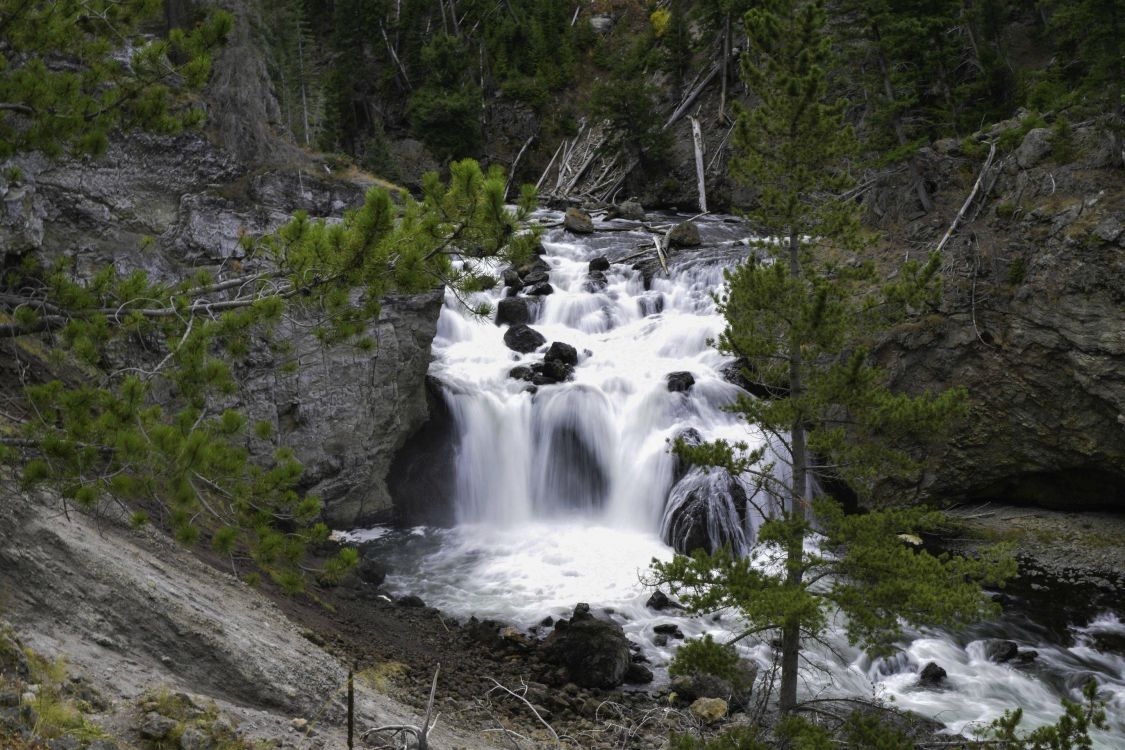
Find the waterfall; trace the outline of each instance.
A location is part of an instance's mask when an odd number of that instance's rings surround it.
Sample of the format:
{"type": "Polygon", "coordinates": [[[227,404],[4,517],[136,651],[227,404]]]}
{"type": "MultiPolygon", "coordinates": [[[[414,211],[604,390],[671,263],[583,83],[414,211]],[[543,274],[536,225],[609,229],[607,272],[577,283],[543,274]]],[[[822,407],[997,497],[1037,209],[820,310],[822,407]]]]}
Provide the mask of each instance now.
{"type": "MultiPolygon", "coordinates": [[[[654,625],[673,618],[688,637],[710,633],[721,641],[739,629],[731,614],[720,619],[683,617],[651,611],[645,604],[650,592],[639,582],[653,558],[669,559],[673,543],[682,549],[728,543],[741,552],[752,546],[765,504],[750,482],[680,463],[668,450],[672,440],[728,440],[761,447],[766,439],[723,408],[742,392],[722,375],[731,362],[710,345],[724,325],[711,296],[723,285],[723,270],[739,247],[686,252],[673,259],[671,273],[650,278],[627,264],[610,263],[607,270],[591,270],[591,259],[628,257],[651,238],[642,230],[577,238],[558,229],[545,237],[543,264],[552,293],[528,298],[529,325],[545,339],[535,351],[520,355],[503,342],[509,326],[475,316],[450,293],[440,316],[431,374],[440,382],[455,425],[454,529],[421,528],[385,534],[372,544],[381,545],[395,572],[387,580],[393,590],[414,593],[453,616],[491,617],[530,627],[545,615],[566,616],[579,600],[613,611],[629,638],[641,645],[657,667],[671,660],[676,646],[655,637],[654,625]],[[563,382],[534,384],[509,375],[517,367],[524,377],[544,366],[545,351],[556,341],[574,348],[573,372],[563,382]]],[[[848,645],[841,630],[830,635],[828,645],[810,644],[804,655],[821,669],[808,670],[802,686],[819,694],[888,697],[900,707],[937,718],[956,733],[984,724],[1018,705],[1031,726],[1052,721],[1062,712],[1061,697],[1077,698],[1083,681],[1093,676],[1110,698],[1111,731],[1097,735],[1096,746],[1110,749],[1125,732],[1125,658],[1098,649],[1112,638],[1125,638],[1125,627],[1115,615],[1105,615],[1067,634],[1070,644],[1029,625],[1023,616],[1010,614],[962,635],[908,631],[896,655],[875,662],[848,645]],[[986,638],[1007,638],[1039,653],[1031,667],[991,663],[981,645],[986,638]],[[948,671],[948,689],[920,688],[917,673],[932,660],[948,671]]],[[[700,225],[705,245],[744,237],[744,225],[705,219],[700,225]]],[[[769,663],[769,646],[741,644],[745,656],[769,663]]],[[[507,292],[499,286],[468,301],[498,304],[507,292]]]]}

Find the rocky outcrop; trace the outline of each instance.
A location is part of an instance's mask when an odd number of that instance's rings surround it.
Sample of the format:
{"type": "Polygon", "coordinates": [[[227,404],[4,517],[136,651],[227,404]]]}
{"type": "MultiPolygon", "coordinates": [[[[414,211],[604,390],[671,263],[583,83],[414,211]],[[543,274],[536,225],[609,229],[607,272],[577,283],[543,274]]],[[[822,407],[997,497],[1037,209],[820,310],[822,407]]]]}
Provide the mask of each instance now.
{"type": "MultiPolygon", "coordinates": [[[[995,499],[1073,509],[1096,507],[1125,508],[1125,285],[1125,237],[1120,218],[1125,192],[1108,135],[1091,128],[1075,131],[1076,160],[1061,164],[1048,159],[1042,147],[1043,132],[1031,130],[1016,153],[1001,158],[989,179],[995,181],[982,209],[973,210],[946,250],[945,298],[939,312],[893,333],[876,353],[898,389],[914,392],[961,383],[967,388],[973,409],[938,455],[939,471],[924,478],[922,491],[932,498],[970,500],[995,499]]],[[[926,177],[938,183],[938,211],[951,219],[971,186],[956,175],[979,171],[981,162],[955,150],[945,155],[929,153],[926,177]]],[[[949,221],[926,218],[888,225],[900,258],[902,242],[938,236],[949,221]]]]}
{"type": "MultiPolygon", "coordinates": [[[[5,591],[4,616],[16,629],[22,644],[51,659],[64,654],[72,681],[85,680],[128,720],[146,724],[145,693],[158,687],[206,706],[213,701],[239,730],[257,737],[282,738],[288,747],[296,747],[290,728],[294,716],[315,718],[325,746],[344,747],[346,665],[311,641],[307,631],[300,631],[274,603],[236,577],[208,565],[154,529],[135,530],[108,514],[96,520],[77,512],[63,517],[57,499],[21,496],[10,486],[0,487],[0,590],[5,591]]],[[[413,711],[356,680],[357,724],[361,727],[413,721],[413,711]]],[[[487,742],[445,726],[440,746],[491,747],[487,742]]],[[[0,624],[0,665],[18,671],[19,664],[3,658],[4,628],[0,624]]],[[[156,733],[162,721],[148,722],[156,733]]]]}
{"type": "Polygon", "coordinates": [[[583,687],[613,688],[621,684],[631,663],[629,644],[620,625],[612,621],[595,618],[590,612],[589,605],[578,603],[570,620],[560,620],[555,625],[555,629],[542,644],[541,653],[543,660],[560,668],[552,681],[561,684],[569,681],[583,687]]]}
{"type": "MultiPolygon", "coordinates": [[[[300,209],[313,217],[336,217],[361,204],[372,179],[361,176],[336,177],[329,166],[314,160],[270,130],[277,117],[257,40],[250,33],[246,4],[234,3],[239,20],[231,39],[219,56],[206,94],[211,125],[207,136],[198,132],[169,137],[138,133],[117,138],[103,158],[52,162],[34,153],[9,160],[0,171],[0,266],[32,251],[47,260],[64,259],[82,275],[111,265],[121,271],[140,268],[156,278],[179,279],[194,271],[247,266],[242,238],[272,232],[300,209]]],[[[289,319],[275,335],[292,347],[284,358],[263,345],[256,348],[241,375],[240,403],[253,419],[271,422],[276,437],[271,444],[256,443],[253,450],[266,455],[282,444],[292,448],[305,468],[304,487],[325,500],[325,519],[334,526],[349,527],[390,517],[392,503],[384,480],[395,453],[428,416],[423,385],[442,294],[387,298],[380,316],[365,333],[377,345],[370,354],[350,346],[323,348],[308,326],[289,319]],[[285,372],[285,361],[300,362],[297,372],[285,372]]]]}

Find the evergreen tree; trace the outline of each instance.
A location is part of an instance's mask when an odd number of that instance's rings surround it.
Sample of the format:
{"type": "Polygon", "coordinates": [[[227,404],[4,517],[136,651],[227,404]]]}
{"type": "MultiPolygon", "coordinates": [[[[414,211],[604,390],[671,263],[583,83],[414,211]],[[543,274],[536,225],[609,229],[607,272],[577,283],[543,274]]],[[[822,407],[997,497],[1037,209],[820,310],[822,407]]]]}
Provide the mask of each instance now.
{"type": "Polygon", "coordinates": [[[0,0],[0,158],[31,149],[55,156],[69,149],[97,155],[106,149],[110,130],[139,127],[167,134],[202,123],[203,113],[181,94],[202,87],[210,75],[210,52],[223,41],[233,23],[231,14],[217,10],[191,30],[172,29],[167,37],[139,44],[132,52],[127,63],[111,54],[115,45],[128,45],[142,24],[156,19],[163,5],[159,0],[63,0],[47,3],[0,0]]]}
{"type": "MultiPolygon", "coordinates": [[[[802,639],[819,637],[833,607],[846,613],[848,638],[877,651],[901,633],[901,622],[956,625],[991,611],[978,586],[1011,575],[1011,564],[999,558],[976,560],[930,555],[901,539],[938,522],[938,515],[919,509],[885,509],[853,516],[816,490],[815,475],[833,473],[862,493],[878,479],[909,473],[918,466],[894,446],[896,438],[937,435],[948,417],[964,410],[965,393],[958,389],[915,397],[888,392],[866,349],[873,334],[910,311],[920,309],[938,294],[938,259],[903,265],[894,282],[879,284],[867,264],[854,260],[865,241],[853,204],[836,197],[849,185],[846,157],[855,150],[853,132],[843,123],[843,102],[827,102],[827,74],[834,62],[822,2],[805,0],[765,0],[744,17],[750,49],[743,62],[743,77],[760,102],[752,112],[741,111],[736,124],[733,175],[760,192],[751,216],[771,239],[762,243],[763,259],[752,259],[728,273],[726,290],[718,299],[727,324],[719,340],[720,350],[744,358],[746,375],[774,389],[772,399],[741,398],[731,407],[769,441],[760,448],[720,441],[693,447],[679,441],[676,452],[695,463],[754,478],[758,490],[753,502],[765,518],[751,557],[738,560],[727,549],[654,563],[655,581],[670,584],[694,612],[733,607],[746,619],[747,634],[780,631],[780,709],[793,710],[796,699],[802,639]],[[821,540],[817,551],[808,551],[813,536],[821,540]]],[[[687,650],[685,659],[704,661],[707,646],[687,650]]]]}

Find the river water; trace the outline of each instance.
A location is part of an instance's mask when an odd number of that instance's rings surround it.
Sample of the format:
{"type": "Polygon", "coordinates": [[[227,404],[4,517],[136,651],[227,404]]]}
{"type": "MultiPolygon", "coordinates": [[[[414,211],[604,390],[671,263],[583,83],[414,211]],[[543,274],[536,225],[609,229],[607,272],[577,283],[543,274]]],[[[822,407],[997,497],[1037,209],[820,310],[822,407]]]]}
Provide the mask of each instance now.
{"type": "MultiPolygon", "coordinates": [[[[553,293],[543,298],[531,326],[551,341],[575,346],[579,357],[572,381],[530,389],[507,374],[514,366],[542,361],[542,351],[520,356],[504,345],[505,327],[473,316],[450,294],[440,318],[430,373],[440,381],[456,425],[455,527],[388,531],[374,542],[393,567],[387,584],[395,592],[415,594],[453,616],[493,618],[529,627],[547,616],[566,616],[581,601],[620,621],[629,637],[644,646],[660,678],[677,642],[661,647],[654,640],[653,625],[675,621],[688,636],[709,632],[722,639],[738,628],[733,616],[692,618],[655,612],[644,606],[651,591],[642,582],[651,560],[671,557],[667,536],[671,505],[684,494],[669,496],[676,467],[667,442],[690,428],[708,439],[723,437],[756,445],[763,439],[723,409],[740,391],[721,376],[728,361],[708,344],[723,326],[710,294],[722,287],[724,265],[751,251],[738,245],[684,255],[673,261],[670,275],[656,274],[647,290],[642,274],[625,263],[611,265],[604,289],[589,285],[588,262],[594,257],[625,258],[651,239],[644,231],[618,231],[579,238],[560,229],[550,230],[544,243],[553,293]],[[696,383],[688,392],[669,392],[668,373],[690,371],[696,383]]],[[[907,634],[897,658],[873,663],[834,633],[829,648],[810,647],[808,654],[817,668],[809,669],[801,686],[806,697],[875,696],[942,721],[951,732],[968,731],[1015,706],[1023,707],[1027,727],[1052,721],[1062,712],[1061,697],[1078,697],[1081,686],[1093,676],[1110,702],[1111,731],[1097,734],[1099,748],[1125,747],[1125,628],[1117,611],[1095,607],[1074,613],[1062,630],[1038,625],[1026,607],[1009,607],[1003,619],[959,634],[924,632],[907,634]],[[1039,655],[1026,665],[994,664],[983,656],[983,638],[1004,637],[1039,655]],[[949,673],[945,689],[921,689],[917,672],[931,660],[949,673]]],[[[758,518],[731,513],[729,498],[720,491],[711,500],[712,531],[739,546],[751,545],[758,518]]],[[[745,238],[748,229],[731,220],[700,221],[705,246],[745,238]]],[[[766,645],[747,645],[744,654],[765,664],[772,658],[766,645]]],[[[504,293],[500,287],[479,297],[496,303],[504,293]]],[[[542,214],[543,221],[559,220],[558,214],[542,214]]]]}

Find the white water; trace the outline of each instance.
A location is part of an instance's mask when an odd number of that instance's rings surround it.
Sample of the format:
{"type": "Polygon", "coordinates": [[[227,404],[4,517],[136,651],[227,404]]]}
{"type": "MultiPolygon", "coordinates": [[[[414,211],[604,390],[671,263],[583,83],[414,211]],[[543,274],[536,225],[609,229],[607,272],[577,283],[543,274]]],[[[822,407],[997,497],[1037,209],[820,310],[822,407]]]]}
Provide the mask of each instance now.
{"type": "MultiPolygon", "coordinates": [[[[455,506],[459,524],[453,529],[422,529],[382,537],[397,571],[387,582],[396,590],[420,595],[427,603],[453,615],[490,617],[529,627],[547,615],[566,616],[580,600],[611,613],[659,666],[671,658],[676,644],[654,646],[652,625],[675,619],[688,637],[706,632],[730,637],[722,620],[673,617],[645,608],[650,591],[640,583],[652,559],[672,556],[661,534],[675,466],[667,442],[690,427],[707,439],[724,438],[758,444],[763,439],[722,408],[740,392],[718,373],[727,361],[707,344],[723,327],[710,295],[722,285],[722,267],[701,261],[674,266],[670,279],[658,276],[646,293],[640,273],[620,264],[611,267],[608,286],[595,294],[585,290],[588,260],[596,256],[622,257],[648,236],[621,232],[608,239],[575,241],[556,231],[545,244],[554,294],[547,296],[531,325],[551,342],[567,342],[580,352],[573,381],[528,392],[526,383],[507,376],[513,366],[540,361],[543,351],[518,356],[503,344],[504,327],[470,316],[451,295],[441,314],[431,373],[445,385],[447,399],[459,430],[455,506]],[[668,393],[665,375],[689,370],[697,381],[689,393],[668,393]]],[[[1008,708],[1022,706],[1027,727],[1053,721],[1062,711],[1060,696],[1078,697],[1081,685],[1092,675],[1110,697],[1111,731],[1098,736],[1099,747],[1119,747],[1125,734],[1125,658],[1096,651],[1091,644],[1098,632],[1124,631],[1119,620],[1106,616],[1078,633],[1073,647],[1056,646],[1033,631],[991,630],[975,637],[1007,637],[1039,652],[1039,660],[1027,667],[993,664],[982,657],[980,641],[932,633],[912,633],[897,661],[873,663],[838,637],[832,638],[835,654],[810,648],[810,656],[825,669],[808,671],[803,688],[819,696],[876,695],[944,722],[950,731],[960,732],[995,718],[1008,708]],[[917,670],[934,660],[948,671],[948,690],[918,689],[917,670]]],[[[737,543],[751,544],[757,519],[726,512],[727,499],[718,496],[711,522],[737,543]]],[[[710,221],[703,225],[705,241],[737,237],[731,226],[710,221]]],[[[768,663],[768,647],[746,648],[746,656],[768,663]]],[[[715,477],[688,475],[676,497],[687,483],[708,484],[715,477]]],[[[503,294],[500,288],[478,298],[496,302],[503,294]]]]}

